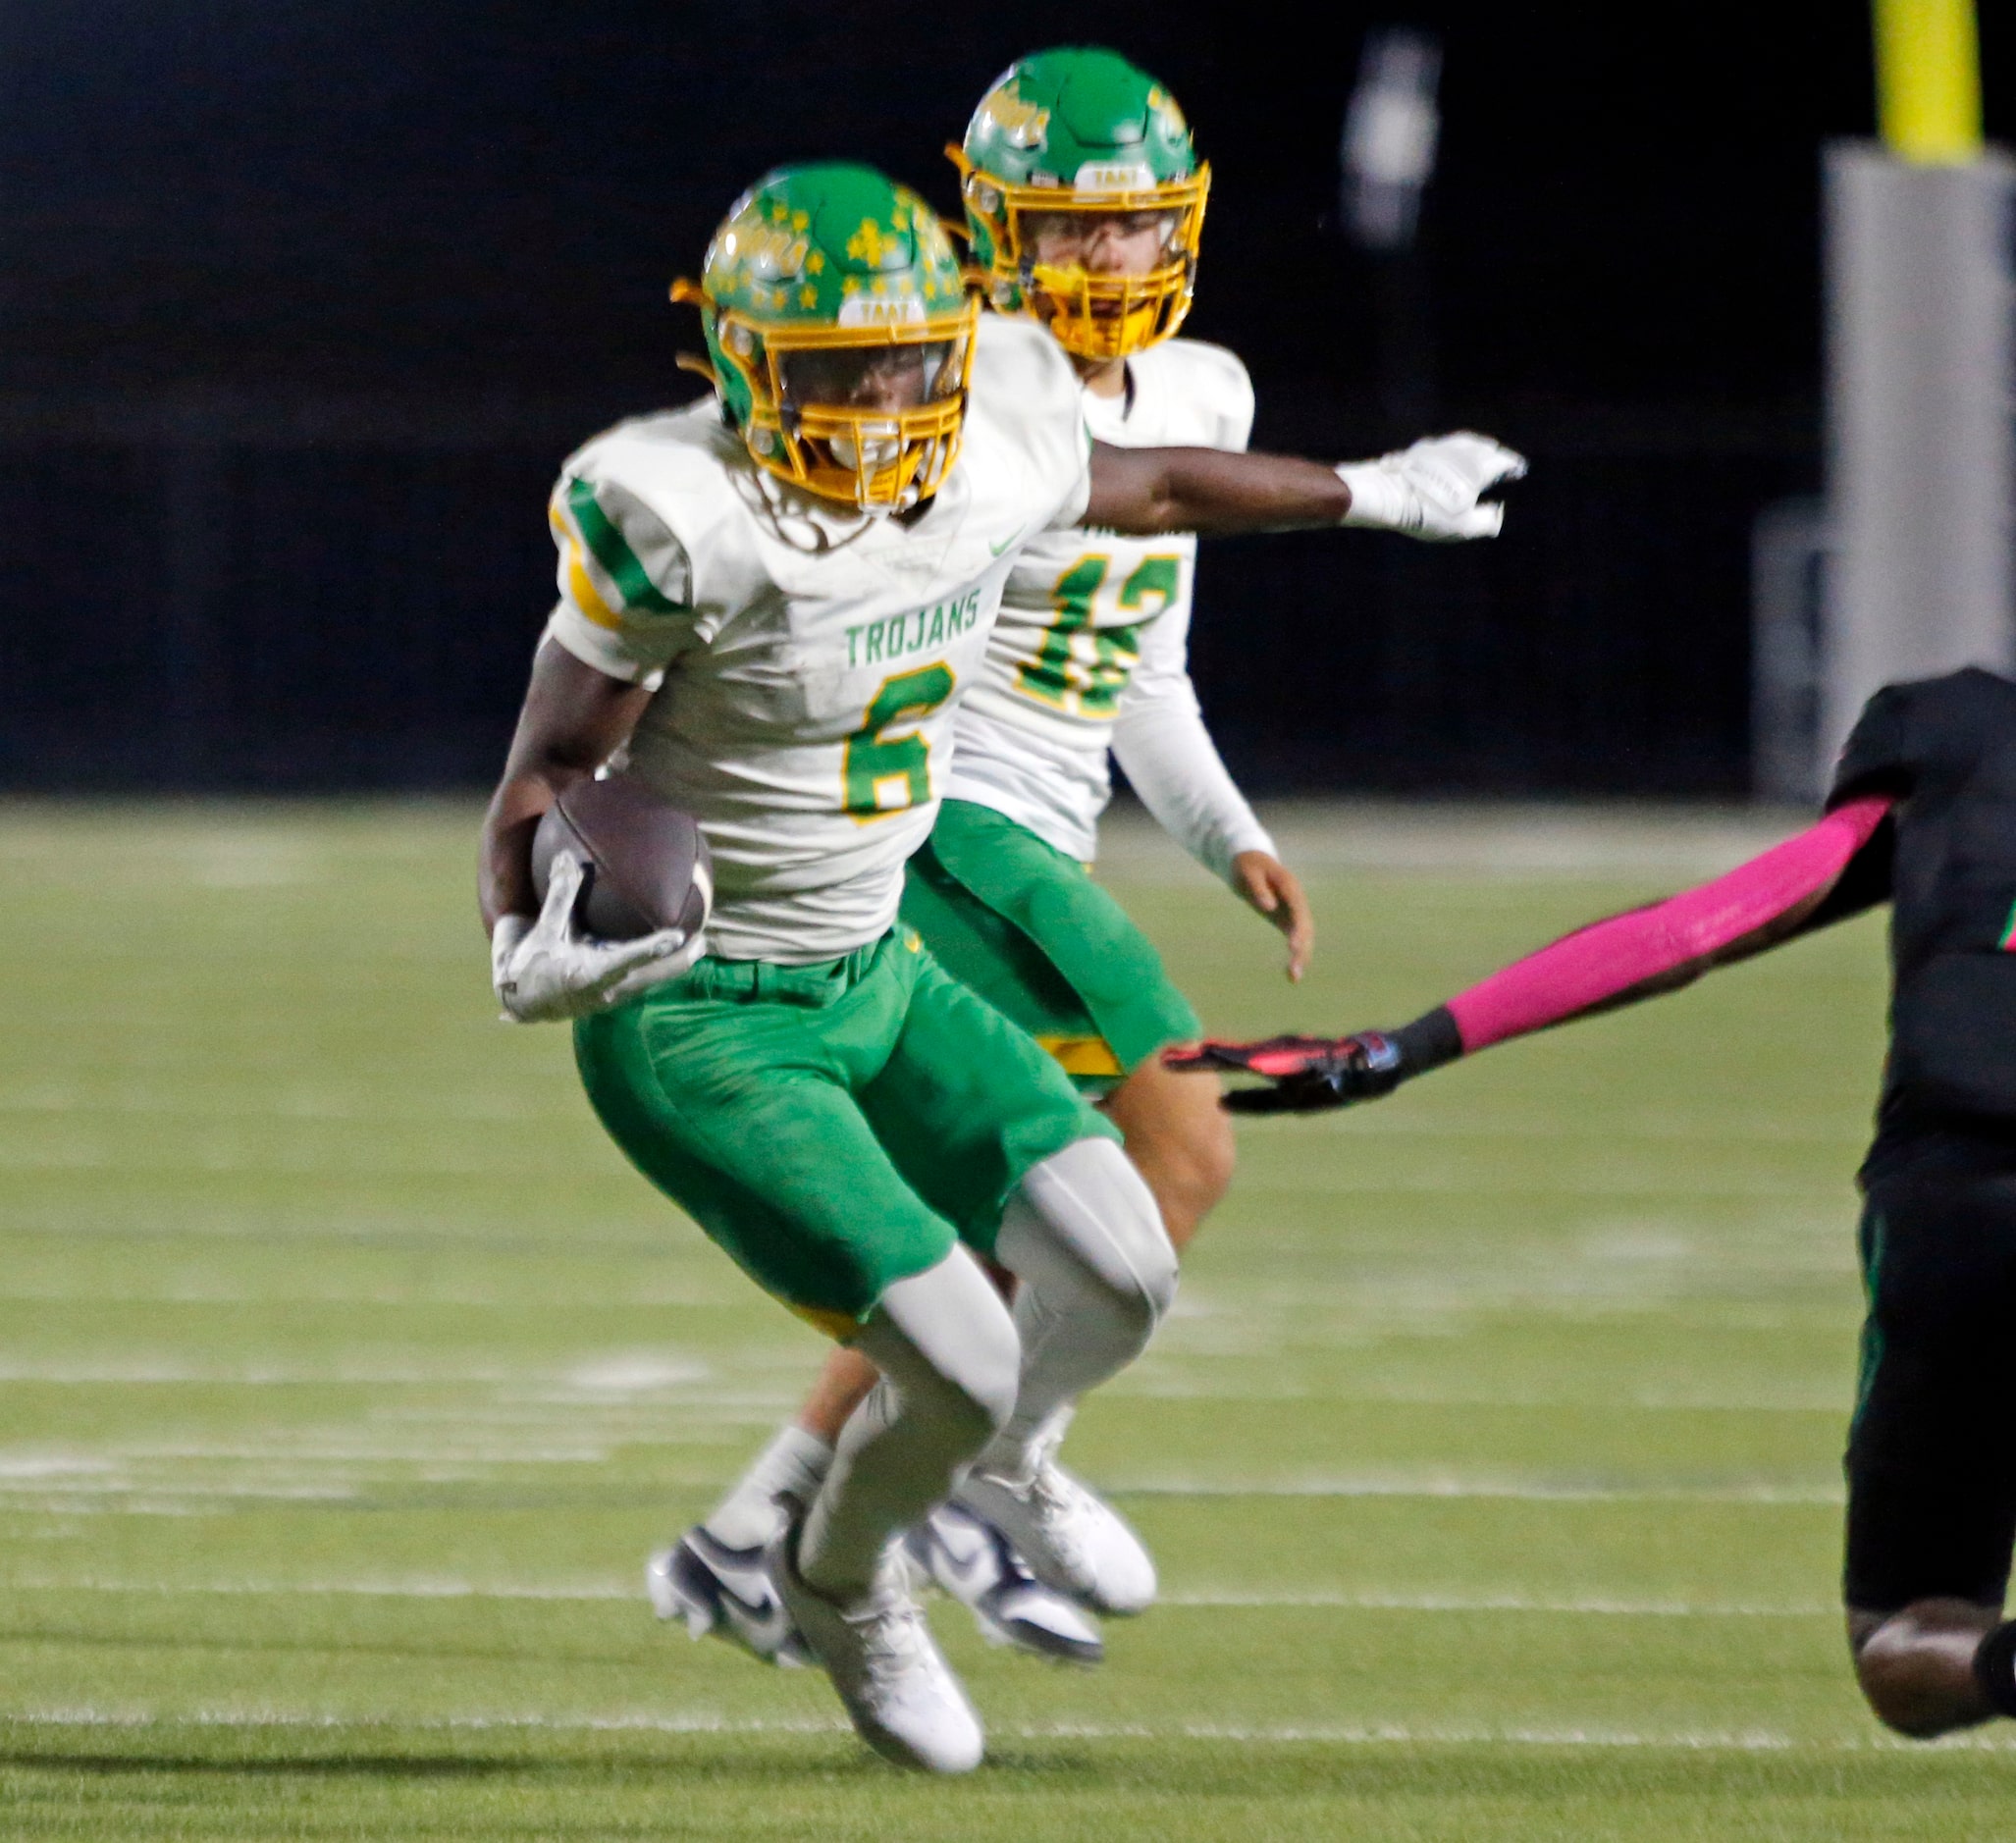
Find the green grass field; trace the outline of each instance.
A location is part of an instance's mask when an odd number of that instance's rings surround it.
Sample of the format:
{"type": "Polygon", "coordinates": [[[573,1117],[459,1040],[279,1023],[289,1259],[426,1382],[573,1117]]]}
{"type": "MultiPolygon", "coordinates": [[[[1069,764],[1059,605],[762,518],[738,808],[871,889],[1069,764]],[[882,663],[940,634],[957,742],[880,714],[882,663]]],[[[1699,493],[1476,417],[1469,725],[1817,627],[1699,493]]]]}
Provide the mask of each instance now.
{"type": "MultiPolygon", "coordinates": [[[[1104,1670],[1074,1674],[981,1648],[954,1606],[933,1616],[991,1729],[991,1765],[951,1785],[899,1778],[855,1744],[823,1684],[656,1626],[638,1591],[645,1551],[703,1510],[810,1377],[823,1346],[755,1290],[621,1163],[579,1098],[563,1033],[495,1024],[471,896],[474,811],[458,807],[99,808],[0,808],[0,953],[9,972],[0,1075],[0,1833],[9,1838],[1240,1839],[1928,1838],[2007,1836],[2016,1764],[1999,1730],[1927,1750],[1888,1742],[1855,1698],[1834,1607],[1841,1438],[1854,1368],[1853,1187],[1881,1049],[1882,927],[1865,921],[1651,1008],[1499,1051],[1352,1117],[1243,1128],[1241,1179],[1191,1262],[1179,1313],[1149,1355],[1084,1411],[1071,1453],[1137,1520],[1162,1558],[1167,1604],[1110,1632],[1104,1670]]],[[[1394,1023],[1525,945],[1731,861],[1754,841],[1696,816],[1607,821],[1310,811],[1287,816],[1327,930],[1316,974],[1291,993],[1262,925],[1139,830],[1117,836],[1108,871],[1218,1030],[1394,1023]]]]}

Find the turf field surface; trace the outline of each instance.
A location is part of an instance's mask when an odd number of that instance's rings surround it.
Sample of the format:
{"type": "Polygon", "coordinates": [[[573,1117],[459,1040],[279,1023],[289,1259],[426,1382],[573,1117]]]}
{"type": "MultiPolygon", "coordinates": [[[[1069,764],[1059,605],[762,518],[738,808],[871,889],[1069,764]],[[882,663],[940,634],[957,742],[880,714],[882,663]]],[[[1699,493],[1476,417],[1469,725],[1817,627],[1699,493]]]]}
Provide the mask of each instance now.
{"type": "MultiPolygon", "coordinates": [[[[1105,1669],[1079,1674],[983,1649],[955,1606],[933,1616],[991,1729],[992,1764],[956,1785],[905,1780],[862,1753],[816,1675],[771,1671],[651,1621],[638,1589],[643,1553],[704,1509],[809,1379],[822,1348],[632,1175],[587,1114],[560,1030],[497,1026],[470,893],[475,813],[460,806],[104,807],[26,804],[0,810],[0,950],[11,973],[0,1076],[0,1834],[11,1837],[901,1838],[1940,1838],[2005,1835],[2016,1765],[2001,1728],[1926,1750],[1889,1741],[1853,1696],[1835,1608],[1840,1440],[1855,1367],[1852,1183],[1881,1055],[1882,927],[1859,922],[1652,1007],[1496,1051],[1352,1117],[1245,1126],[1237,1188],[1193,1254],[1179,1310],[1150,1355],[1084,1411],[1069,1456],[1134,1517],[1163,1561],[1166,1604],[1109,1631],[1105,1669]]],[[[1219,1032],[1397,1022],[1515,951],[1732,862],[1777,832],[1711,815],[1301,808],[1274,816],[1318,903],[1324,936],[1311,979],[1291,992],[1268,931],[1142,827],[1117,827],[1106,871],[1219,1032]]]]}

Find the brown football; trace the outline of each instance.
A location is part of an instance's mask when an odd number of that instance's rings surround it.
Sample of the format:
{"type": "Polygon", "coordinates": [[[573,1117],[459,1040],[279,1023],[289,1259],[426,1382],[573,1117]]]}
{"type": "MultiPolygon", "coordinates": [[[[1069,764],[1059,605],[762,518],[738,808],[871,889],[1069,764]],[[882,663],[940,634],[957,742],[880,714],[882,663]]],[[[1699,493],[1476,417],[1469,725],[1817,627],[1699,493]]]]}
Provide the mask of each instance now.
{"type": "Polygon", "coordinates": [[[691,933],[705,924],[712,906],[713,880],[710,854],[696,820],[627,774],[573,783],[542,818],[533,842],[532,872],[539,900],[544,901],[555,855],[563,849],[583,862],[587,873],[575,913],[577,923],[587,935],[606,940],[627,940],[670,926],[691,933]]]}

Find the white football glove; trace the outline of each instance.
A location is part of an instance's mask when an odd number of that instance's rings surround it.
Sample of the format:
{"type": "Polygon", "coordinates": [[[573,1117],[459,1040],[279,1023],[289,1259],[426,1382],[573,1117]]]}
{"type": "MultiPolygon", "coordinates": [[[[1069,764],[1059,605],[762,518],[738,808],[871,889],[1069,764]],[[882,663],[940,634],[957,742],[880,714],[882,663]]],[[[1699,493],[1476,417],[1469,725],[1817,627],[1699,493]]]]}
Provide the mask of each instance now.
{"type": "Polygon", "coordinates": [[[577,931],[572,915],[585,873],[582,862],[568,852],[555,854],[547,897],[536,922],[517,914],[501,917],[492,935],[493,983],[506,1022],[533,1023],[573,1019],[610,1007],[688,970],[705,952],[705,935],[672,928],[621,942],[601,941],[577,931]]]}
{"type": "Polygon", "coordinates": [[[1335,470],[1351,490],[1352,506],[1342,522],[1347,526],[1391,529],[1423,541],[1448,542],[1497,536],[1503,524],[1504,505],[1480,500],[1480,495],[1495,486],[1523,477],[1528,468],[1524,457],[1488,437],[1466,432],[1419,440],[1404,450],[1385,454],[1371,461],[1340,464],[1335,470]]]}

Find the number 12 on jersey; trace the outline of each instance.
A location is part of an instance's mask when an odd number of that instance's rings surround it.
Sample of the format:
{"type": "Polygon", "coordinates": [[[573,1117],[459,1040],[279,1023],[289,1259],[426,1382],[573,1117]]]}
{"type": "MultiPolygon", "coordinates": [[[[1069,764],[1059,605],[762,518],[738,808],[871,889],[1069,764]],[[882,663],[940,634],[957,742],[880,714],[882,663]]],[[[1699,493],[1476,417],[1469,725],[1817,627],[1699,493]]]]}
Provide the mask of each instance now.
{"type": "Polygon", "coordinates": [[[843,770],[845,811],[861,823],[925,805],[931,799],[928,742],[917,727],[893,736],[885,732],[906,718],[925,719],[951,696],[956,682],[953,671],[941,661],[886,677],[866,710],[863,724],[845,740],[843,770]]]}
{"type": "Polygon", "coordinates": [[[1051,597],[1058,618],[1044,631],[1037,655],[1018,667],[1017,688],[1026,695],[1078,715],[1097,720],[1112,717],[1140,657],[1139,627],[1171,605],[1181,586],[1181,558],[1163,553],[1143,558],[1119,587],[1115,605],[1123,611],[1139,611],[1141,618],[1129,624],[1098,628],[1094,623],[1094,606],[1111,568],[1110,557],[1088,553],[1058,578],[1051,597]]]}

